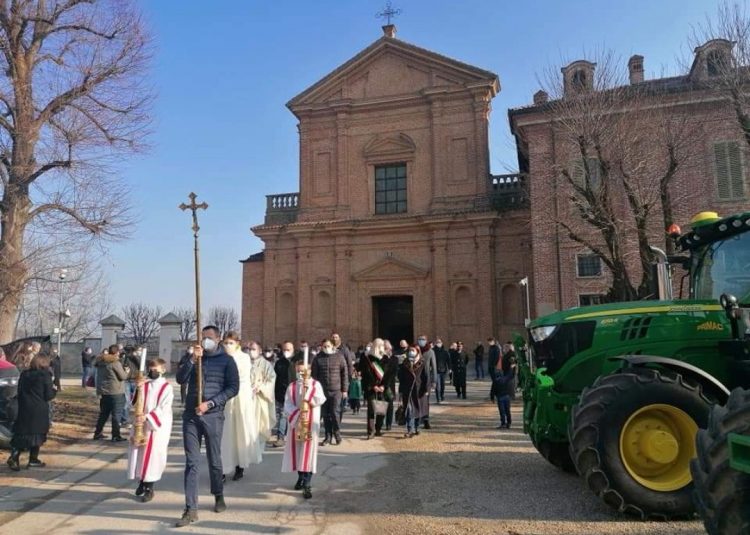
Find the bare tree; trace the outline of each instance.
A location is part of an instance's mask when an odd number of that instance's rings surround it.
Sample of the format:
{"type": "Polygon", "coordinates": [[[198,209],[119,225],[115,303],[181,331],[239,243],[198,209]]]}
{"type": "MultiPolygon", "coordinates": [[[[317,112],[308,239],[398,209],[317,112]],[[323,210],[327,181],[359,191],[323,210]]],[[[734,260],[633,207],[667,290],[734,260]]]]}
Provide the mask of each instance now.
{"type": "Polygon", "coordinates": [[[708,17],[704,23],[696,26],[690,39],[691,48],[695,49],[711,41],[715,41],[715,47],[704,60],[708,63],[706,69],[700,69],[704,74],[699,81],[704,85],[719,92],[729,100],[738,127],[748,146],[750,146],[750,69],[750,14],[748,14],[747,3],[739,3],[721,2],[714,17],[708,17]]]}
{"type": "Polygon", "coordinates": [[[173,309],[173,312],[181,321],[179,337],[181,341],[187,341],[194,340],[195,338],[196,317],[194,309],[184,307],[173,309]]]}
{"type": "Polygon", "coordinates": [[[237,329],[239,322],[237,313],[234,308],[227,306],[214,306],[209,311],[209,321],[219,329],[222,337],[229,331],[237,329]]]}
{"type": "Polygon", "coordinates": [[[63,310],[70,310],[70,317],[64,319],[63,327],[65,331],[63,337],[66,342],[77,341],[93,335],[99,328],[99,321],[111,313],[113,308],[108,292],[108,281],[100,267],[91,261],[86,265],[77,266],[78,270],[68,269],[67,277],[63,283],[51,278],[34,278],[27,285],[22,304],[17,318],[16,331],[17,336],[21,337],[50,334],[58,325],[60,309],[60,298],[62,292],[63,310]]]}
{"type": "Polygon", "coordinates": [[[132,0],[0,0],[0,240],[0,342],[11,339],[16,318],[28,280],[36,276],[33,267],[39,256],[50,258],[60,251],[55,245],[120,238],[129,222],[127,192],[122,183],[112,175],[112,167],[122,155],[140,149],[148,123],[150,96],[142,75],[149,58],[149,40],[132,0]]]}
{"type": "Polygon", "coordinates": [[[160,306],[152,307],[142,303],[135,303],[123,307],[122,312],[125,323],[125,333],[129,337],[137,344],[147,344],[148,340],[158,333],[160,327],[158,321],[163,314],[160,306]]]}
{"type": "Polygon", "coordinates": [[[557,137],[562,140],[571,157],[570,164],[559,165],[557,169],[574,210],[558,214],[558,223],[572,239],[600,257],[612,276],[608,298],[617,302],[647,297],[653,290],[650,267],[653,257],[650,246],[665,247],[664,231],[673,221],[673,208],[683,194],[677,194],[674,183],[678,169],[701,157],[689,148],[700,136],[700,125],[685,114],[677,114],[668,108],[657,106],[663,94],[657,84],[629,85],[618,66],[622,63],[610,52],[603,52],[597,57],[595,74],[588,86],[566,88],[559,76],[548,76],[550,92],[555,98],[548,107],[557,137]]]}

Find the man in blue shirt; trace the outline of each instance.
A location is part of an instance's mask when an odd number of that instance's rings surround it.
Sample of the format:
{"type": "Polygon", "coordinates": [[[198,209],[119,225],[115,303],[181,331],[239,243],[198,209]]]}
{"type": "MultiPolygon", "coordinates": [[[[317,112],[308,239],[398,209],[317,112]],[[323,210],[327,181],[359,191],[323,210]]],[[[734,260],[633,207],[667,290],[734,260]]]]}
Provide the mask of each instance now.
{"type": "Polygon", "coordinates": [[[211,492],[215,498],[214,511],[218,513],[226,510],[223,494],[223,470],[221,458],[221,442],[224,420],[224,407],[227,401],[238,394],[239,380],[238,370],[234,359],[225,353],[221,345],[220,332],[216,326],[207,326],[202,331],[201,345],[195,347],[192,355],[186,354],[180,362],[176,378],[179,384],[188,384],[188,388],[183,415],[183,438],[186,461],[184,477],[184,484],[186,499],[186,508],[176,527],[183,527],[197,520],[197,503],[200,450],[201,440],[205,438],[210,477],[211,492]],[[202,399],[198,400],[195,363],[197,358],[202,358],[203,392],[202,399]]]}

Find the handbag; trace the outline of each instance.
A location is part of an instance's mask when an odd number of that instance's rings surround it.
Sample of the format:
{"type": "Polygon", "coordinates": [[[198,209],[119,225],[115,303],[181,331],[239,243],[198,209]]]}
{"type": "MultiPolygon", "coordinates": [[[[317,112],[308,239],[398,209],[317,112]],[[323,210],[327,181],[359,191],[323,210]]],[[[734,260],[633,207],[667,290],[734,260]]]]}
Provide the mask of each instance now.
{"type": "Polygon", "coordinates": [[[405,407],[402,405],[397,408],[395,415],[395,418],[397,425],[402,426],[406,425],[405,407]]]}
{"type": "Polygon", "coordinates": [[[385,416],[387,412],[388,406],[388,402],[384,400],[378,399],[373,400],[374,414],[377,416],[385,416]]]}

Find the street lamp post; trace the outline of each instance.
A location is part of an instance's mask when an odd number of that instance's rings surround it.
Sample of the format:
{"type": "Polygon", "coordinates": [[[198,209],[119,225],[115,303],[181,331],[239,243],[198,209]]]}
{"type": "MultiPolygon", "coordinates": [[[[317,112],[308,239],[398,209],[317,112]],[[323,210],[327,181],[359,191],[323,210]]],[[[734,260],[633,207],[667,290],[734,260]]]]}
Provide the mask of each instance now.
{"type": "Polygon", "coordinates": [[[67,274],[67,269],[61,269],[59,276],[59,302],[58,325],[57,352],[60,359],[62,359],[61,354],[61,342],[63,330],[63,322],[65,318],[70,316],[70,313],[64,309],[63,292],[63,284],[65,281],[67,274]]]}
{"type": "Polygon", "coordinates": [[[528,277],[525,277],[518,282],[524,288],[525,294],[526,306],[526,310],[525,327],[529,326],[531,320],[530,305],[530,298],[528,282],[529,283],[528,277]]]}

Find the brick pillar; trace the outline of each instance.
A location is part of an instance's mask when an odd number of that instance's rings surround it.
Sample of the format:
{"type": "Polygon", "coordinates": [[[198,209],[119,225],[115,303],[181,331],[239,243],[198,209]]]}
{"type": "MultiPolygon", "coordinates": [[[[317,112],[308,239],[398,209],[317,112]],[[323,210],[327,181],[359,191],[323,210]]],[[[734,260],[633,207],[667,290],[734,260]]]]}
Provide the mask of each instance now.
{"type": "Polygon", "coordinates": [[[476,237],[476,243],[477,289],[476,302],[479,313],[478,322],[479,333],[474,337],[478,340],[486,338],[492,333],[495,324],[493,303],[494,299],[493,255],[494,241],[490,222],[475,227],[476,237]]]}
{"type": "Polygon", "coordinates": [[[444,229],[437,229],[433,231],[431,248],[432,252],[433,268],[431,273],[433,290],[433,319],[432,324],[435,332],[427,333],[431,338],[437,336],[446,337],[449,323],[448,311],[449,305],[447,271],[447,231],[444,229]]]}

